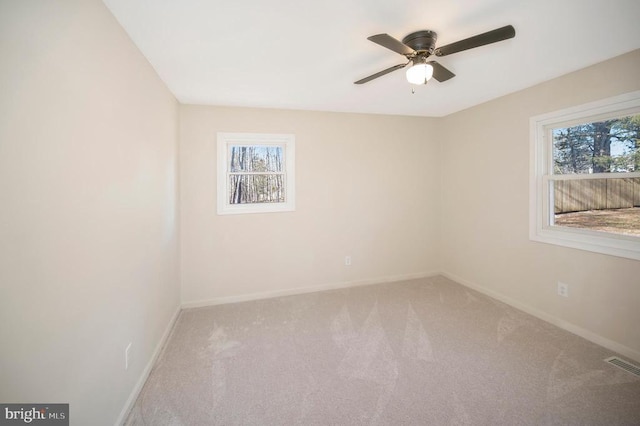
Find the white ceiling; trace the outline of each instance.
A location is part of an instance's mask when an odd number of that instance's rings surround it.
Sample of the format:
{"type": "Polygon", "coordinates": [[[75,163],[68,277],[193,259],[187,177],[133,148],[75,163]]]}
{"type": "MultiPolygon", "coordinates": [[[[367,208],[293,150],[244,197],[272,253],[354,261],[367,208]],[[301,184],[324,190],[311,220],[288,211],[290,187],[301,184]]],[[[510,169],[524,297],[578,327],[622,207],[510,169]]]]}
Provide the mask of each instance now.
{"type": "Polygon", "coordinates": [[[428,116],[443,116],[633,50],[640,47],[639,0],[337,0],[304,1],[299,0],[103,0],[181,103],[428,116]],[[362,85],[352,84],[356,80],[405,61],[404,57],[366,40],[369,35],[387,33],[400,40],[410,32],[426,29],[438,32],[438,47],[509,24],[516,28],[516,38],[441,58],[439,62],[455,73],[456,77],[442,84],[432,80],[426,87],[407,84],[403,69],[362,85]]]}

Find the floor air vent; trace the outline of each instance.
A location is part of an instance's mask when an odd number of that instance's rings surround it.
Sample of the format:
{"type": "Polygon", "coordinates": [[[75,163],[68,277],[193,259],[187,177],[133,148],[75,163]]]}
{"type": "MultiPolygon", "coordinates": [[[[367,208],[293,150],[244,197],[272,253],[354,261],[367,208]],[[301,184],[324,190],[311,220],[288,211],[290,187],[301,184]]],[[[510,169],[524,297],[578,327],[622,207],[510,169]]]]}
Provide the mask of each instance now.
{"type": "Polygon", "coordinates": [[[640,377],[640,367],[639,367],[615,356],[605,359],[605,362],[609,363],[634,375],[640,377]]]}

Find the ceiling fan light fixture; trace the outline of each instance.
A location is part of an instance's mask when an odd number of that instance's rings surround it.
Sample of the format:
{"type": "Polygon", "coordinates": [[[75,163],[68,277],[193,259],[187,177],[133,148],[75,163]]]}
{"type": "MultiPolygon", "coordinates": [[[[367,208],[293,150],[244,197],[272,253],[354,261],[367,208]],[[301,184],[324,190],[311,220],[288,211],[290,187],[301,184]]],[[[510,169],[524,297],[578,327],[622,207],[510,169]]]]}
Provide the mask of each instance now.
{"type": "Polygon", "coordinates": [[[433,66],[427,63],[417,63],[410,67],[406,72],[406,76],[409,83],[417,85],[421,85],[426,84],[428,80],[432,78],[433,74],[433,66]]]}
{"type": "MultiPolygon", "coordinates": [[[[456,76],[455,74],[434,60],[428,61],[429,57],[433,55],[438,57],[445,56],[509,39],[515,37],[515,29],[511,24],[506,26],[470,37],[444,46],[436,47],[437,34],[430,30],[423,30],[414,32],[406,36],[400,41],[385,33],[373,35],[366,39],[401,55],[410,61],[412,65],[406,72],[407,79],[411,84],[425,85],[432,76],[437,82],[444,82],[456,76]]],[[[401,68],[405,68],[410,62],[406,62],[386,69],[354,82],[354,84],[363,84],[401,68]]]]}

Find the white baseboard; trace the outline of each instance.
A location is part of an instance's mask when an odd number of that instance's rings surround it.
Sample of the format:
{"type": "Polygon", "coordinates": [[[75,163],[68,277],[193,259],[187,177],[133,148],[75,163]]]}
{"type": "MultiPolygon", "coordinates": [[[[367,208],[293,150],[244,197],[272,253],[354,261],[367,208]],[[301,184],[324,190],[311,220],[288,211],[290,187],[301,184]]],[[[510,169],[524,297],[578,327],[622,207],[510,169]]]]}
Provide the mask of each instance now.
{"type": "Polygon", "coordinates": [[[640,352],[614,341],[608,339],[555,316],[527,305],[489,289],[462,278],[446,272],[441,272],[442,275],[456,282],[500,301],[569,332],[579,336],[594,343],[631,359],[640,363],[640,352]]]}
{"type": "Polygon", "coordinates": [[[172,316],[165,330],[152,355],[125,404],[115,424],[115,426],[123,425],[135,403],[150,373],[173,330],[175,324],[181,311],[181,307],[179,305],[178,307],[172,316]]]}
{"type": "Polygon", "coordinates": [[[383,277],[363,280],[324,284],[316,286],[276,290],[240,295],[222,297],[198,301],[184,302],[175,312],[169,322],[152,356],[131,393],[115,425],[118,426],[123,424],[132,408],[153,367],[172,331],[182,309],[186,309],[278,297],[354,287],[424,278],[442,275],[456,282],[500,301],[558,327],[640,363],[640,352],[621,344],[598,335],[560,318],[522,303],[518,301],[448,272],[424,272],[420,273],[383,277]]]}
{"type": "Polygon", "coordinates": [[[391,282],[409,280],[435,276],[440,273],[434,272],[423,272],[418,273],[376,278],[356,281],[351,281],[336,283],[332,283],[314,286],[275,290],[241,295],[220,297],[205,300],[184,302],[182,304],[183,309],[195,308],[248,301],[301,294],[354,287],[391,282]]]}

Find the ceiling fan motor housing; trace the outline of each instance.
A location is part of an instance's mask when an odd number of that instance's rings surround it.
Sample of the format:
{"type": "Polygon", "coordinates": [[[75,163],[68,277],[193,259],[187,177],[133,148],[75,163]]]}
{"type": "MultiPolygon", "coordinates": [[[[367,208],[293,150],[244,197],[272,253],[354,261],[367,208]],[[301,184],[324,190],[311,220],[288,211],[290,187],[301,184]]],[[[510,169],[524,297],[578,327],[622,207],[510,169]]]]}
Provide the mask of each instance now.
{"type": "Polygon", "coordinates": [[[437,33],[429,30],[425,30],[412,33],[408,35],[402,39],[402,43],[408,46],[414,50],[420,55],[423,54],[426,56],[432,55],[434,51],[437,38],[437,33]]]}

